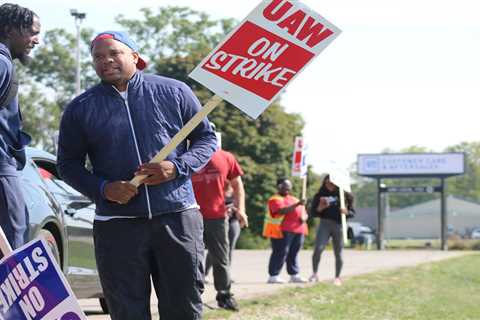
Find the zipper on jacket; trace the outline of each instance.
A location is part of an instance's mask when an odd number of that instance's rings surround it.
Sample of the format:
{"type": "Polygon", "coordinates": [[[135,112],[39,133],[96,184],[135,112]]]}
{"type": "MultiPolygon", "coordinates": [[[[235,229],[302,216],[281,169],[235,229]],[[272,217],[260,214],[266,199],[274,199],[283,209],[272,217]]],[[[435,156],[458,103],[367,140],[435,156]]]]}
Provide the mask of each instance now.
{"type": "MultiPolygon", "coordinates": [[[[126,109],[131,129],[135,147],[138,159],[140,165],[142,164],[142,160],[140,154],[138,144],[137,142],[135,130],[132,119],[128,102],[128,85],[127,83],[127,88],[125,92],[125,98],[121,95],[119,91],[113,85],[113,88],[117,91],[124,102],[126,109]]],[[[147,185],[143,184],[144,187],[146,192],[146,196],[148,212],[148,218],[152,220],[152,214],[150,202],[150,198],[149,194],[148,187],[147,185]]]]}

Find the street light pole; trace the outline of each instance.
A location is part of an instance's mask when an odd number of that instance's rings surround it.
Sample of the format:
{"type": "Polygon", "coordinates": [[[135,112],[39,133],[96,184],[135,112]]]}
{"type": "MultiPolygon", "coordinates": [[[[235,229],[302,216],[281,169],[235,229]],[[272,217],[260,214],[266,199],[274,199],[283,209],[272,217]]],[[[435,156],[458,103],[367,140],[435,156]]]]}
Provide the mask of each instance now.
{"type": "Polygon", "coordinates": [[[75,18],[75,22],[77,34],[76,38],[77,42],[76,47],[76,95],[79,95],[81,92],[81,83],[80,76],[81,72],[80,51],[80,36],[81,26],[82,20],[86,18],[86,13],[83,13],[79,12],[75,9],[71,9],[70,11],[71,15],[75,18]]]}

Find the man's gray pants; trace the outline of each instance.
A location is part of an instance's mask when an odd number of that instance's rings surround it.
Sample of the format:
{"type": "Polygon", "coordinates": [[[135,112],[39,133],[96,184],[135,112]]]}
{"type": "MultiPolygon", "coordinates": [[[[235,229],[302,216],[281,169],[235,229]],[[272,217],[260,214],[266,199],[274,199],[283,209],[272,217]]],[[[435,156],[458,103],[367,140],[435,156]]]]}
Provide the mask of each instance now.
{"type": "Polygon", "coordinates": [[[214,286],[217,292],[230,292],[231,282],[229,264],[229,250],[228,227],[228,222],[226,218],[220,219],[204,219],[204,241],[207,249],[210,256],[213,268],[214,286]]]}

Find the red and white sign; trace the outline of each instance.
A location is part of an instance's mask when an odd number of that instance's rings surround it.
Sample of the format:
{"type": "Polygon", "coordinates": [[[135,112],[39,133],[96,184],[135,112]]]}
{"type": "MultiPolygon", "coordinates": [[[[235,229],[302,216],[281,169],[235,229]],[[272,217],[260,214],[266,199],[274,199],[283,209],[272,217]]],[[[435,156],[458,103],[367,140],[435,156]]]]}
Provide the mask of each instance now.
{"type": "Polygon", "coordinates": [[[296,137],[295,139],[295,143],[292,162],[292,176],[298,177],[302,177],[306,175],[307,173],[307,165],[306,160],[307,148],[303,138],[301,137],[296,137]]]}
{"type": "Polygon", "coordinates": [[[234,105],[253,118],[257,118],[281,92],[305,67],[316,56],[341,33],[339,29],[303,4],[297,1],[279,0],[264,0],[246,18],[239,26],[238,26],[193,70],[189,76],[207,87],[221,97],[234,105]]]}

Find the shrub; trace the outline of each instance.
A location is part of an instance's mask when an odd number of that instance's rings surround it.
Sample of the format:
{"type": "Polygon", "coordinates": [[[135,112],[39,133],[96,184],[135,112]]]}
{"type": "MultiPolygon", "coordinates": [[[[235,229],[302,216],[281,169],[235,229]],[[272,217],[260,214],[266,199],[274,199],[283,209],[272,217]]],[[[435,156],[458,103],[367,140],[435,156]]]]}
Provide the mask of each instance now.
{"type": "Polygon", "coordinates": [[[253,234],[250,229],[244,229],[246,230],[242,230],[240,237],[237,243],[236,248],[241,249],[269,249],[270,247],[270,243],[269,239],[264,238],[260,236],[253,234]]]}

